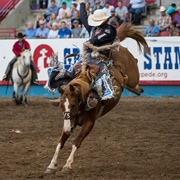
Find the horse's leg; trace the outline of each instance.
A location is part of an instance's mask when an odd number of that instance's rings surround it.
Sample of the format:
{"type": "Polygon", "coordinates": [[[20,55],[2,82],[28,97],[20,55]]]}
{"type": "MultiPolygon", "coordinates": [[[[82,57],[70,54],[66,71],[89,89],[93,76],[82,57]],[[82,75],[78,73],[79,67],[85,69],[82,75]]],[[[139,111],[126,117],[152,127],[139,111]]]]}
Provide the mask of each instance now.
{"type": "Polygon", "coordinates": [[[74,162],[74,157],[75,153],[80,146],[84,138],[90,133],[93,128],[94,124],[94,121],[87,120],[82,126],[81,131],[74,141],[72,146],[72,150],[70,155],[68,159],[67,160],[67,161],[62,170],[62,172],[67,172],[71,171],[72,167],[72,163],[74,162]]]}
{"type": "Polygon", "coordinates": [[[22,94],[24,90],[24,95],[23,102],[26,107],[28,105],[27,100],[27,96],[30,84],[30,82],[27,83],[27,84],[23,86],[22,92],[22,94]]]}
{"type": "Polygon", "coordinates": [[[57,146],[55,152],[54,156],[53,157],[50,164],[47,168],[45,172],[47,174],[54,174],[57,168],[57,160],[59,153],[60,149],[62,149],[64,145],[68,138],[69,138],[70,134],[67,134],[63,131],[65,130],[63,130],[57,146]]]}
{"type": "Polygon", "coordinates": [[[18,100],[18,84],[16,83],[14,83],[14,92],[13,92],[15,99],[16,104],[19,105],[18,100]]]}

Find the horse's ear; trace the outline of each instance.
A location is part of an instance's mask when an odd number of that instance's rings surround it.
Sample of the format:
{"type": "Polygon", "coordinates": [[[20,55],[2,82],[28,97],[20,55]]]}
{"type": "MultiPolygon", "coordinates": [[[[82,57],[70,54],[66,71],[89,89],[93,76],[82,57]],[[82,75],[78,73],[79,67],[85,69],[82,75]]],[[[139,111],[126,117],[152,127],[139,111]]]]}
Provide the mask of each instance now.
{"type": "Polygon", "coordinates": [[[70,91],[75,91],[75,87],[74,86],[70,84],[69,89],[70,87],[70,91]]]}
{"type": "Polygon", "coordinates": [[[59,85],[58,87],[58,91],[61,95],[62,93],[63,95],[64,91],[59,85]]]}

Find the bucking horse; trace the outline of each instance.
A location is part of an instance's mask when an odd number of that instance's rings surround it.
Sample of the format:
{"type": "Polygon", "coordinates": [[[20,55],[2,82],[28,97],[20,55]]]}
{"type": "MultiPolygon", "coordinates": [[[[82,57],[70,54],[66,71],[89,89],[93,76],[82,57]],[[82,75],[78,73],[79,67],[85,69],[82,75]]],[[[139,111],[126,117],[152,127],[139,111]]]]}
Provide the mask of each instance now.
{"type": "MultiPolygon", "coordinates": [[[[57,166],[57,162],[59,153],[62,148],[69,137],[71,133],[77,126],[81,126],[81,129],[78,135],[74,140],[72,144],[72,150],[68,158],[66,163],[63,167],[62,172],[68,172],[72,170],[72,164],[74,161],[74,157],[77,150],[81,145],[82,142],[91,131],[92,130],[96,120],[104,115],[110,111],[118,102],[120,98],[124,88],[126,88],[131,91],[138,95],[143,91],[138,85],[139,79],[139,72],[137,64],[137,59],[135,59],[128,49],[116,43],[115,45],[108,45],[103,47],[99,47],[89,46],[96,52],[97,52],[103,49],[110,48],[112,49],[110,53],[110,58],[113,62],[109,67],[110,76],[112,81],[112,85],[114,89],[113,98],[108,99],[104,100],[99,100],[98,105],[93,109],[89,111],[85,111],[85,106],[88,94],[90,90],[90,85],[93,81],[94,77],[90,71],[88,64],[83,63],[81,71],[78,74],[76,78],[75,78],[66,85],[64,89],[59,86],[58,90],[61,95],[58,102],[54,104],[60,107],[63,113],[64,119],[64,124],[61,135],[56,148],[55,153],[52,159],[50,164],[47,168],[45,173],[50,174],[55,173],[57,166]]],[[[144,51],[149,52],[148,46],[142,34],[132,28],[131,24],[126,23],[121,25],[121,26],[117,31],[117,35],[120,41],[123,41],[125,38],[130,37],[136,41],[140,49],[144,48],[144,51]]]]}

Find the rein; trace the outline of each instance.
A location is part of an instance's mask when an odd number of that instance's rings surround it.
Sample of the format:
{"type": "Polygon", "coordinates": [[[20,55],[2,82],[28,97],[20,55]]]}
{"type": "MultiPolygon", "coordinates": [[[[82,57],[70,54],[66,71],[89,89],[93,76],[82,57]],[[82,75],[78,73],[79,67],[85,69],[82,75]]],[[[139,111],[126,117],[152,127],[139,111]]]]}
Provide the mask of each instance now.
{"type": "Polygon", "coordinates": [[[24,76],[20,75],[18,68],[17,69],[17,73],[20,78],[21,78],[22,82],[23,85],[23,79],[27,77],[29,73],[29,67],[27,72],[24,76]]]}

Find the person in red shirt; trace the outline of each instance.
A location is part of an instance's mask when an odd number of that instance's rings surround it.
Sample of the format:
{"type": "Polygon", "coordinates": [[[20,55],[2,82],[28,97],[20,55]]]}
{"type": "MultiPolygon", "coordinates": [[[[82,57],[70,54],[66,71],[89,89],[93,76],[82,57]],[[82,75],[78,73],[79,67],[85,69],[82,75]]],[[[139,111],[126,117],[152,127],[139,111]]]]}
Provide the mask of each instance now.
{"type": "MultiPolygon", "coordinates": [[[[4,75],[3,77],[3,81],[5,81],[9,79],[11,75],[10,73],[11,73],[12,68],[14,64],[17,60],[18,57],[22,55],[21,54],[25,49],[30,50],[30,44],[23,38],[26,36],[21,33],[18,33],[17,37],[18,39],[13,46],[12,52],[13,51],[15,55],[15,56],[9,63],[6,70],[4,75]]],[[[32,78],[32,83],[38,85],[38,81],[36,69],[34,65],[33,61],[31,61],[32,78]]]]}

